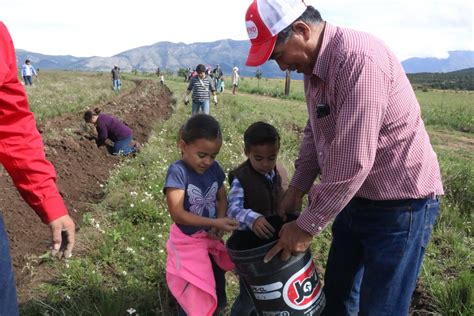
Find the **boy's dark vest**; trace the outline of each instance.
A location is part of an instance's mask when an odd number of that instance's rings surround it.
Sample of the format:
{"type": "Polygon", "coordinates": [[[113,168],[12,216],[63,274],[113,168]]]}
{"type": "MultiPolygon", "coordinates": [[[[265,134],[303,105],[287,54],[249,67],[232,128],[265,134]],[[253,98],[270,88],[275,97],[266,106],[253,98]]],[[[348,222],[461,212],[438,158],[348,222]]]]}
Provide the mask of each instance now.
{"type": "Polygon", "coordinates": [[[238,179],[241,184],[244,191],[244,208],[253,210],[265,216],[276,214],[276,208],[283,194],[282,179],[280,174],[277,168],[275,168],[275,175],[272,182],[270,181],[263,175],[254,170],[251,165],[249,159],[238,167],[229,173],[229,183],[231,184],[235,177],[238,179]]]}

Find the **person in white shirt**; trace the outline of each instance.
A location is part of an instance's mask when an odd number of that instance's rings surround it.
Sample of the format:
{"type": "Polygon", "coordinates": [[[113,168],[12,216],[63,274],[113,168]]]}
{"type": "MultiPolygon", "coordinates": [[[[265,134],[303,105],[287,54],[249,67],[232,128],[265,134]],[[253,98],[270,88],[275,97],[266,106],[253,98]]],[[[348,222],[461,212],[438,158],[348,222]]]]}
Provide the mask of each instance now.
{"type": "Polygon", "coordinates": [[[234,66],[232,70],[232,82],[233,88],[232,93],[235,94],[237,89],[239,78],[239,72],[238,74],[239,68],[235,66],[234,66]]]}
{"type": "Polygon", "coordinates": [[[26,59],[25,62],[22,67],[22,75],[24,82],[25,86],[29,86],[28,85],[32,86],[33,81],[32,78],[33,75],[37,76],[37,73],[35,69],[31,64],[29,59],[26,59]]]}

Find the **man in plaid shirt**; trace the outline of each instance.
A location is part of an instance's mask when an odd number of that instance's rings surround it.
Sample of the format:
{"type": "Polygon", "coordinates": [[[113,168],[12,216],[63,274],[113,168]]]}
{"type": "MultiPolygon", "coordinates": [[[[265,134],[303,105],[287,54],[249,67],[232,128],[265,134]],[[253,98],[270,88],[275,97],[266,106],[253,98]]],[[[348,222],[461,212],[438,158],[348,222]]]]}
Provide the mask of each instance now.
{"type": "Polygon", "coordinates": [[[438,196],[443,194],[439,165],[423,123],[418,102],[400,63],[389,49],[379,40],[368,34],[335,26],[323,21],[318,11],[300,0],[255,0],[247,10],[246,25],[251,44],[247,65],[258,66],[273,58],[283,70],[294,70],[305,75],[304,80],[308,119],[293,178],[280,206],[280,215],[294,211],[295,205],[299,205],[304,194],[308,194],[309,204],[300,217],[282,228],[279,241],[266,255],[266,263],[279,252],[285,261],[293,253],[306,251],[312,240],[333,220],[332,231],[333,237],[325,274],[326,315],[406,315],[427,244],[439,210],[438,196]],[[313,184],[319,175],[320,183],[313,184]]]}

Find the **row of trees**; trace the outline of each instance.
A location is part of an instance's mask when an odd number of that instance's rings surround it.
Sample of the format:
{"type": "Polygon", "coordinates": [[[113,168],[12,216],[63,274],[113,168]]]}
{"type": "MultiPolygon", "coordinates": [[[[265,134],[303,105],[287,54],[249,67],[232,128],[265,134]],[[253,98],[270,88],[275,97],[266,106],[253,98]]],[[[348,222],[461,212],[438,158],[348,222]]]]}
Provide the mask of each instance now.
{"type": "Polygon", "coordinates": [[[445,73],[426,73],[408,74],[408,77],[411,83],[414,87],[424,89],[429,88],[433,89],[454,90],[474,90],[474,68],[470,68],[461,71],[445,73]]]}

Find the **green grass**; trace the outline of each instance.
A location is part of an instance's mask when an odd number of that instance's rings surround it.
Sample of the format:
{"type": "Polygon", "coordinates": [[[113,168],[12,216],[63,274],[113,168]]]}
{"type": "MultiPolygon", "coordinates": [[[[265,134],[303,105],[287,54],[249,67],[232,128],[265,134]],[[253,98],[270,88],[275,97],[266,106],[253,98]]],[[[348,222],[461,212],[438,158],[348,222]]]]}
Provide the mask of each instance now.
{"type": "MultiPolygon", "coordinates": [[[[88,73],[72,71],[68,72],[52,71],[41,71],[40,75],[34,78],[34,85],[30,87],[26,87],[30,108],[34,113],[37,121],[41,122],[45,119],[57,116],[67,112],[75,112],[88,109],[113,98],[118,94],[111,89],[111,81],[110,74],[101,72],[95,73],[88,73]]],[[[133,82],[128,81],[124,81],[121,94],[127,91],[134,87],[133,82]]]]}
{"type": "MultiPolygon", "coordinates": [[[[85,253],[68,261],[63,267],[54,283],[47,283],[37,289],[37,298],[22,306],[22,313],[26,315],[128,315],[127,309],[133,308],[139,315],[171,315],[173,306],[172,300],[166,289],[164,268],[166,257],[165,246],[171,221],[168,214],[162,190],[163,183],[168,165],[180,156],[176,144],[178,127],[190,116],[190,106],[184,106],[183,102],[186,85],[178,79],[166,78],[166,83],[175,94],[177,102],[174,114],[165,122],[157,124],[149,141],[135,159],[125,160],[113,171],[105,187],[106,197],[96,208],[95,212],[86,214],[81,224],[82,228],[78,235],[79,248],[88,249],[85,253]]],[[[441,165],[446,193],[442,203],[442,210],[424,261],[421,276],[427,289],[434,297],[441,315],[473,315],[473,249],[472,214],[474,193],[473,148],[473,137],[471,133],[456,132],[460,128],[447,117],[442,121],[431,109],[439,96],[436,92],[427,92],[420,100],[431,137],[441,165]]],[[[211,113],[220,121],[225,141],[217,158],[226,172],[244,160],[242,136],[247,126],[258,120],[265,120],[277,126],[282,136],[282,147],[279,159],[292,174],[300,140],[296,131],[302,131],[307,118],[305,102],[242,93],[245,89],[251,89],[258,81],[245,78],[237,95],[230,94],[228,89],[219,98],[219,107],[211,106],[211,113]]],[[[471,94],[447,95],[442,107],[450,114],[458,110],[469,112],[471,94]]],[[[313,243],[312,249],[317,258],[317,264],[324,269],[331,237],[327,228],[313,243]]],[[[238,288],[235,277],[228,274],[228,297],[231,304],[238,288]]],[[[284,81],[267,80],[276,90],[284,81]]],[[[81,88],[80,94],[95,88],[91,86],[81,88]]],[[[65,93],[58,91],[52,101],[65,93]]],[[[88,103],[76,107],[91,107],[88,103]]],[[[109,77],[104,75],[105,85],[109,77]]],[[[136,78],[128,74],[126,78],[136,78]]],[[[266,82],[262,79],[260,87],[266,82]]]]}

